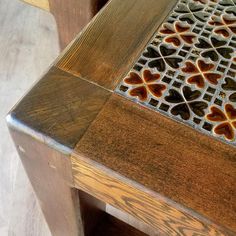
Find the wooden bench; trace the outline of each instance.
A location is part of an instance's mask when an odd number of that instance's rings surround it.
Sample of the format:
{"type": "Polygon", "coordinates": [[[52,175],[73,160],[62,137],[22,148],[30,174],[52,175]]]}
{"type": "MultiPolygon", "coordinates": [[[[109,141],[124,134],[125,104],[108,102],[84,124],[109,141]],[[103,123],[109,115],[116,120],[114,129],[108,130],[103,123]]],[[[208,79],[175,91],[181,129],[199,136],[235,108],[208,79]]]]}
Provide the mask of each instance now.
{"type": "Polygon", "coordinates": [[[82,33],[77,36],[42,78],[12,110],[7,117],[7,122],[18,152],[38,199],[47,222],[53,235],[215,235],[236,235],[236,189],[235,108],[234,104],[235,78],[235,24],[232,6],[216,1],[203,1],[183,0],[178,1],[152,0],[111,0],[95,17],[82,33]]]}
{"type": "Polygon", "coordinates": [[[54,17],[57,25],[58,31],[59,40],[61,49],[64,49],[71,41],[90,21],[97,12],[106,4],[108,0],[21,0],[34,6],[50,12],[54,17]]]}

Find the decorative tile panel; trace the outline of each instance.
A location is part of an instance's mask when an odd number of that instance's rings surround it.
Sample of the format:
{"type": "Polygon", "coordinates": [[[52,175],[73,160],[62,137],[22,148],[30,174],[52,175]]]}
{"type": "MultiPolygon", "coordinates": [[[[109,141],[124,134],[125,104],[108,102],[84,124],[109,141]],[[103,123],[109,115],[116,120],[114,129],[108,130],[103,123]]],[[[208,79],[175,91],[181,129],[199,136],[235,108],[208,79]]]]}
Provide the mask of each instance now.
{"type": "Polygon", "coordinates": [[[116,92],[134,101],[179,121],[231,144],[236,144],[236,34],[236,0],[180,0],[144,50],[130,71],[116,88],[116,92]]]}

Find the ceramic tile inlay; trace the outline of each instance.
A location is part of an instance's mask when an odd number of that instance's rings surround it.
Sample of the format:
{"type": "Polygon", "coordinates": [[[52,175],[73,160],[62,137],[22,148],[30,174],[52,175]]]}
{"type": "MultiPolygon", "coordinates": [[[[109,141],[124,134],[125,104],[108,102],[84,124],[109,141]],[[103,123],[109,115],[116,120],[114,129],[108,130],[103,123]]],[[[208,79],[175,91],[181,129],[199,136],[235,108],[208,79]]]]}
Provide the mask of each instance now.
{"type": "Polygon", "coordinates": [[[142,54],[131,70],[116,88],[116,92],[132,100],[200,130],[205,133],[210,134],[228,143],[236,144],[236,30],[236,0],[180,0],[144,50],[142,54]]]}

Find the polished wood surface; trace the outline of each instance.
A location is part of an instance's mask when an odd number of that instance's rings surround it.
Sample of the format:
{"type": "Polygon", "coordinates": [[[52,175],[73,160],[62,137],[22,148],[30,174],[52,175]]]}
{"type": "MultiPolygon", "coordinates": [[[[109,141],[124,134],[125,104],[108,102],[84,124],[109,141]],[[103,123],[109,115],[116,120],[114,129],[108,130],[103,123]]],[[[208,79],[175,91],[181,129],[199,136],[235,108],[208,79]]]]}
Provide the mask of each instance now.
{"type": "Polygon", "coordinates": [[[113,90],[121,78],[126,74],[141,51],[167,14],[177,1],[173,0],[169,1],[161,0],[157,4],[156,0],[138,0],[140,1],[132,0],[127,1],[119,0],[113,0],[108,3],[104,9],[100,11],[97,15],[91,22],[82,34],[78,35],[74,42],[63,55],[57,64],[58,67],[68,72],[100,85],[108,89],[113,90]]]}
{"type": "Polygon", "coordinates": [[[199,133],[192,129],[162,116],[161,114],[155,113],[123,98],[118,95],[112,95],[111,99],[104,107],[75,148],[75,155],[86,157],[93,160],[130,179],[137,182],[162,195],[198,212],[219,224],[221,224],[236,230],[236,225],[235,217],[236,211],[236,161],[235,163],[236,150],[230,146],[222,143],[199,133]]]}
{"type": "Polygon", "coordinates": [[[196,131],[186,126],[145,108],[113,93],[113,90],[122,76],[127,73],[136,58],[159,25],[161,21],[174,3],[162,1],[158,4],[153,0],[125,1],[113,0],[103,9],[83,32],[73,42],[49,71],[20,102],[11,112],[8,121],[10,126],[15,125],[19,131],[28,135],[71,157],[73,178],[72,186],[82,190],[117,209],[129,214],[165,235],[235,235],[236,229],[236,158],[236,149],[196,131]]]}
{"type": "Polygon", "coordinates": [[[18,120],[29,127],[38,132],[69,148],[73,148],[77,142],[84,133],[90,124],[95,118],[102,107],[110,95],[110,92],[104,90],[94,85],[72,75],[60,70],[60,69],[52,67],[45,75],[20,102],[18,106],[11,112],[12,119],[18,120]]]}

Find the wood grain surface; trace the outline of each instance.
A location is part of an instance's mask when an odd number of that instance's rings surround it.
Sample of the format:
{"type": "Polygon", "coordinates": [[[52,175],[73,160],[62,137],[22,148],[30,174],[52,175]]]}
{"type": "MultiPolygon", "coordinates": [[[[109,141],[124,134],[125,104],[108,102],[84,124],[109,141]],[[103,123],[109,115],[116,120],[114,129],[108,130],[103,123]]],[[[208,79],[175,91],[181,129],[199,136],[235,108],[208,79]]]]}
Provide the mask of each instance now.
{"type": "Polygon", "coordinates": [[[144,188],[134,183],[128,179],[121,178],[107,168],[101,167],[100,164],[93,163],[87,160],[83,157],[75,154],[72,158],[72,166],[75,186],[80,189],[113,206],[124,211],[151,226],[155,229],[157,229],[157,232],[161,231],[161,235],[181,235],[185,236],[190,235],[213,236],[234,235],[234,234],[222,229],[218,226],[211,223],[207,220],[192,213],[188,210],[181,209],[177,204],[168,201],[167,199],[155,194],[144,188]]]}
{"type": "Polygon", "coordinates": [[[79,208],[79,200],[76,189],[72,189],[73,185],[73,181],[71,171],[71,163],[69,158],[44,144],[34,139],[27,135],[17,131],[19,127],[15,127],[15,123],[9,123],[8,124],[18,152],[25,169],[39,201],[43,212],[52,234],[58,236],[63,236],[67,235],[74,236],[83,235],[83,228],[79,208]]]}
{"type": "Polygon", "coordinates": [[[159,234],[153,234],[153,230],[142,222],[133,217],[131,220],[131,216],[124,212],[122,212],[108,204],[99,200],[91,195],[88,194],[83,191],[79,191],[81,215],[84,226],[84,231],[85,235],[89,236],[100,235],[112,235],[116,236],[121,235],[142,235],[159,236],[159,234]]]}
{"type": "Polygon", "coordinates": [[[145,234],[134,228],[115,218],[110,216],[111,215],[106,215],[90,236],[133,236],[147,236],[147,234],[145,234]]]}
{"type": "Polygon", "coordinates": [[[21,0],[27,3],[36,7],[38,7],[44,10],[45,10],[49,11],[50,9],[49,4],[49,0],[21,0]]]}
{"type": "MultiPolygon", "coordinates": [[[[85,30],[65,51],[56,63],[50,70],[19,103],[10,114],[11,119],[18,122],[20,132],[26,132],[22,125],[30,131],[36,132],[35,139],[40,133],[42,142],[50,146],[49,139],[61,144],[68,148],[69,152],[74,148],[71,158],[73,171],[74,186],[113,206],[131,215],[167,235],[236,235],[236,150],[232,147],[199,133],[192,129],[112,93],[118,81],[130,68],[133,62],[174,3],[161,0],[158,5],[154,0],[146,1],[142,0],[134,1],[112,0],[98,15],[85,30]]],[[[34,184],[34,175],[39,176],[39,172],[30,160],[25,163],[26,168],[34,184]]],[[[71,196],[66,187],[66,197],[71,196]]],[[[49,154],[45,153],[45,158],[49,158],[49,154]]],[[[43,169],[47,169],[44,162],[43,169]]],[[[19,137],[16,142],[21,142],[19,137]]],[[[27,151],[32,154],[32,149],[27,151]]],[[[40,160],[34,162],[40,164],[40,160]]],[[[45,189],[50,193],[51,189],[45,189]]],[[[52,203],[53,207],[58,203],[52,203]]]]}
{"type": "MultiPolygon", "coordinates": [[[[117,95],[112,95],[111,99],[107,103],[77,145],[75,149],[75,153],[91,159],[130,179],[142,184],[150,189],[187,207],[205,216],[220,225],[227,226],[236,232],[236,150],[230,146],[199,133],[192,129],[162,116],[162,115],[146,109],[117,95]]],[[[76,166],[75,159],[73,164],[76,166]]]]}
{"type": "Polygon", "coordinates": [[[167,1],[163,0],[159,0],[157,5],[157,0],[131,0],[127,1],[119,0],[113,0],[108,3],[104,9],[100,11],[97,15],[91,22],[82,34],[81,33],[64,54],[57,64],[59,68],[100,85],[108,89],[114,89],[120,79],[130,68],[134,61],[138,56],[150,38],[176,2],[175,0],[167,1]]]}
{"type": "Polygon", "coordinates": [[[31,90],[20,102],[16,108],[11,111],[12,118],[15,119],[42,134],[69,148],[73,148],[103,106],[111,93],[94,85],[72,75],[55,68],[51,68],[45,75],[31,90]]]}

